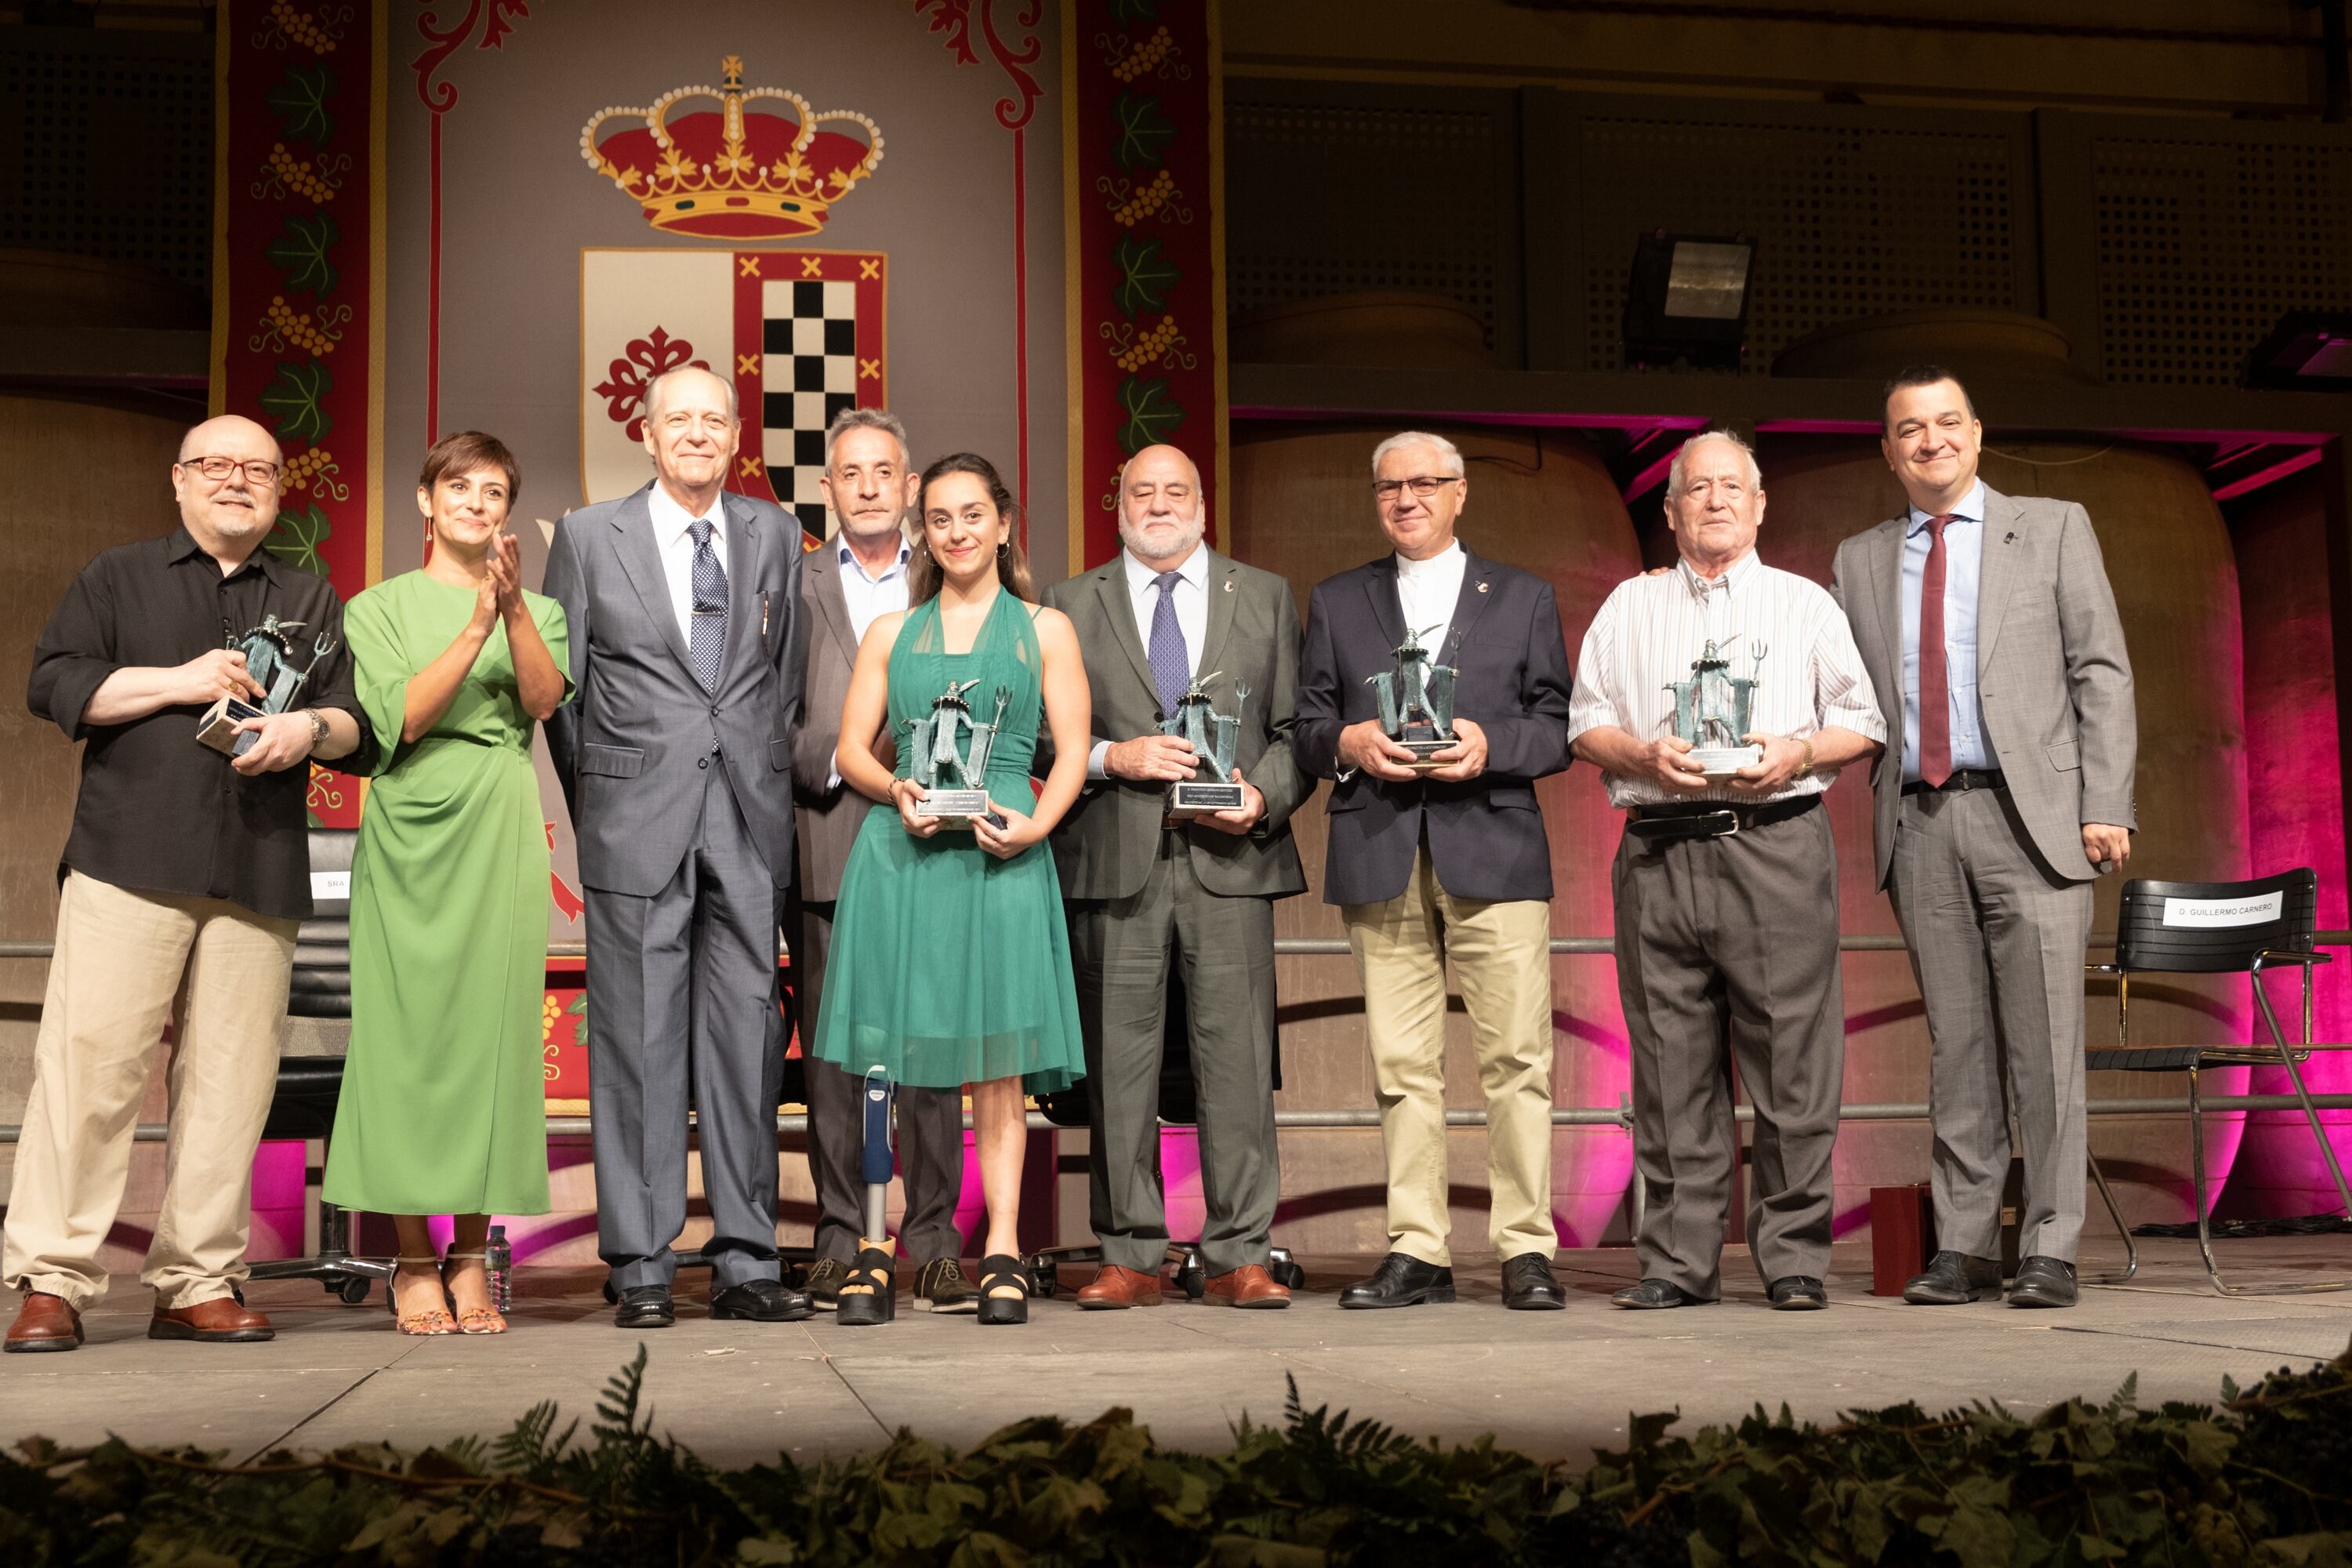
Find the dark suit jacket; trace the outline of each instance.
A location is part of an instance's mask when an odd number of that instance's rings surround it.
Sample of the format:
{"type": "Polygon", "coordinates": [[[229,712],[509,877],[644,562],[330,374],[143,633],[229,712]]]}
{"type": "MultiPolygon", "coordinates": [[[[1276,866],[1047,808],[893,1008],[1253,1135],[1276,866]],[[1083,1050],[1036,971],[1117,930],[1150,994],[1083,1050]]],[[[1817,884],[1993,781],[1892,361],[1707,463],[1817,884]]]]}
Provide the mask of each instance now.
{"type": "MultiPolygon", "coordinates": [[[[1278,897],[1304,892],[1306,884],[1287,819],[1314,786],[1297,766],[1290,749],[1301,629],[1286,581],[1209,551],[1206,580],[1207,618],[1199,671],[1222,673],[1211,690],[1220,710],[1231,712],[1234,683],[1248,687],[1234,756],[1235,766],[1266,798],[1266,815],[1253,833],[1240,837],[1199,826],[1187,831],[1192,865],[1202,887],[1218,895],[1278,897]]],[[[1071,617],[1091,687],[1093,740],[1118,742],[1156,731],[1160,722],[1160,699],[1129,598],[1124,551],[1110,563],[1049,588],[1043,601],[1071,617]]],[[[1127,898],[1140,889],[1158,852],[1167,785],[1113,780],[1090,782],[1053,834],[1055,859],[1066,897],[1088,900],[1127,898]]]]}
{"type": "MultiPolygon", "coordinates": [[[[2135,827],[2136,711],[2132,676],[2124,634],[2095,535],[2081,505],[2042,498],[2010,498],[1988,487],[1977,617],[1979,696],[1989,742],[2032,846],[2047,868],[2065,881],[2087,881],[2099,874],[2082,851],[2081,828],[2087,822],[2135,827]]],[[[1877,885],[1884,889],[1890,875],[1905,763],[1902,571],[1908,511],[1843,542],[1836,553],[1832,591],[1846,613],[1889,724],[1890,742],[1873,765],[1877,885]]]]}
{"type": "Polygon", "coordinates": [[[797,867],[803,900],[828,903],[838,897],[843,870],[872,800],[845,784],[826,785],[839,738],[842,711],[858,649],[843,590],[837,538],[801,558],[800,659],[805,697],[802,721],[793,741],[793,761],[797,867]]]}
{"type": "Polygon", "coordinates": [[[562,605],[568,617],[574,700],[558,709],[547,727],[552,758],[574,824],[581,875],[589,889],[646,898],[658,892],[674,875],[689,847],[715,734],[734,797],[776,885],[786,884],[792,867],[791,739],[802,705],[793,627],[799,616],[800,531],[792,516],[774,505],[727,492],[729,627],[717,691],[706,692],[693,671],[653,531],[647,487],[627,497],[575,510],[558,524],[544,577],[544,592],[562,605]]]}
{"type": "MultiPolygon", "coordinates": [[[[1454,897],[1484,900],[1549,900],[1553,891],[1548,840],[1532,783],[1570,766],[1567,723],[1573,681],[1553,589],[1538,576],[1467,553],[1463,586],[1438,661],[1456,667],[1455,710],[1484,728],[1489,749],[1485,774],[1465,784],[1423,781],[1396,784],[1357,772],[1338,783],[1327,805],[1330,819],[1324,899],[1339,906],[1384,901],[1403,894],[1424,828],[1439,883],[1454,897]]],[[[1292,749],[1304,771],[1336,780],[1339,736],[1347,725],[1377,717],[1377,698],[1369,678],[1389,668],[1405,633],[1392,553],[1326,580],[1312,591],[1292,749]]]]}

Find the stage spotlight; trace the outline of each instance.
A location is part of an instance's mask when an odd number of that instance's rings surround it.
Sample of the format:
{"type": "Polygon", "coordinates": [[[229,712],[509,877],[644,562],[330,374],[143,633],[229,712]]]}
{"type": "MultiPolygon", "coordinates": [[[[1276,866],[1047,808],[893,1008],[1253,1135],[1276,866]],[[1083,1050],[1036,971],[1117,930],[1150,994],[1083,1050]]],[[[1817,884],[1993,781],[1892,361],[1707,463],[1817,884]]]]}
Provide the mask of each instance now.
{"type": "Polygon", "coordinates": [[[1624,357],[1630,366],[1647,367],[1680,364],[1704,368],[1738,369],[1747,321],[1754,245],[1748,238],[1675,235],[1662,229],[1638,238],[1622,322],[1624,357]]]}
{"type": "Polygon", "coordinates": [[[2290,310],[2249,355],[2242,382],[2249,388],[2334,392],[2352,391],[2352,312],[2324,310],[2290,310]]]}

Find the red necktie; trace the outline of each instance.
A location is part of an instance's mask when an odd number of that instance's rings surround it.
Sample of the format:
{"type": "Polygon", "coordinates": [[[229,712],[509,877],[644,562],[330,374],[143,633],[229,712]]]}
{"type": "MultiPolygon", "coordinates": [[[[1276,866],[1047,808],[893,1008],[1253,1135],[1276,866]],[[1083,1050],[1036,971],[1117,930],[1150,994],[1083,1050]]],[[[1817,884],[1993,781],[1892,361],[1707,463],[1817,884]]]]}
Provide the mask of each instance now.
{"type": "Polygon", "coordinates": [[[1930,542],[1923,574],[1918,623],[1920,731],[1919,775],[1930,788],[1940,788],[1952,773],[1949,726],[1948,679],[1945,637],[1945,595],[1948,560],[1943,531],[1955,514],[1945,514],[1927,520],[1930,542]]]}

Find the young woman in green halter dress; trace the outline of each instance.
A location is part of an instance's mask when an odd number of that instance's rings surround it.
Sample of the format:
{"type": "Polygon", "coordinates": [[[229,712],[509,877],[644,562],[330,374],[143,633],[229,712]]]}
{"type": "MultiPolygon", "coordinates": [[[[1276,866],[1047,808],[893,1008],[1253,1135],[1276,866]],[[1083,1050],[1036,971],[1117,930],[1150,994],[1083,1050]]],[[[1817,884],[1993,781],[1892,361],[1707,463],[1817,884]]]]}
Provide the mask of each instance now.
{"type": "MultiPolygon", "coordinates": [[[[921,477],[922,531],[909,561],[910,609],[877,619],[863,641],[845,703],[836,766],[846,784],[874,799],[845,870],[814,1055],[856,1075],[881,1066],[899,1083],[970,1091],[988,1215],[978,1317],[982,1325],[1026,1321],[1027,1289],[1017,1258],[1017,1205],[1026,1133],[1024,1094],[1054,1092],[1084,1076],[1084,1061],[1064,910],[1047,837],[1084,786],[1091,702],[1074,628],[1059,611],[1035,606],[1025,563],[1013,533],[1013,502],[991,464],[971,454],[938,460],[921,477]],[[976,724],[999,720],[983,780],[998,825],[982,817],[967,832],[920,814],[924,789],[909,777],[909,729],[951,683],[975,682],[967,700],[976,724]],[[1033,792],[1029,775],[1042,720],[1055,757],[1042,792],[1033,792]]],[[[867,1237],[839,1301],[842,1322],[878,1322],[887,1317],[891,1259],[880,1238],[867,1237]]]]}

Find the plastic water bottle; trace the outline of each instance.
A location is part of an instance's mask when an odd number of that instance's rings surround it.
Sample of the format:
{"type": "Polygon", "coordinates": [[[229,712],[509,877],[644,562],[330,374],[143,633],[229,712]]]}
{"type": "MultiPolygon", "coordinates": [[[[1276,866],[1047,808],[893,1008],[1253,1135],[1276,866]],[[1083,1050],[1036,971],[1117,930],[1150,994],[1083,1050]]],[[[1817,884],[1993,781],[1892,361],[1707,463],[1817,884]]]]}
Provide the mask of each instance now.
{"type": "Polygon", "coordinates": [[[512,1252],[502,1225],[494,1224],[489,1227],[485,1250],[485,1267],[488,1287],[493,1309],[502,1314],[508,1310],[511,1299],[511,1278],[512,1252]]]}

